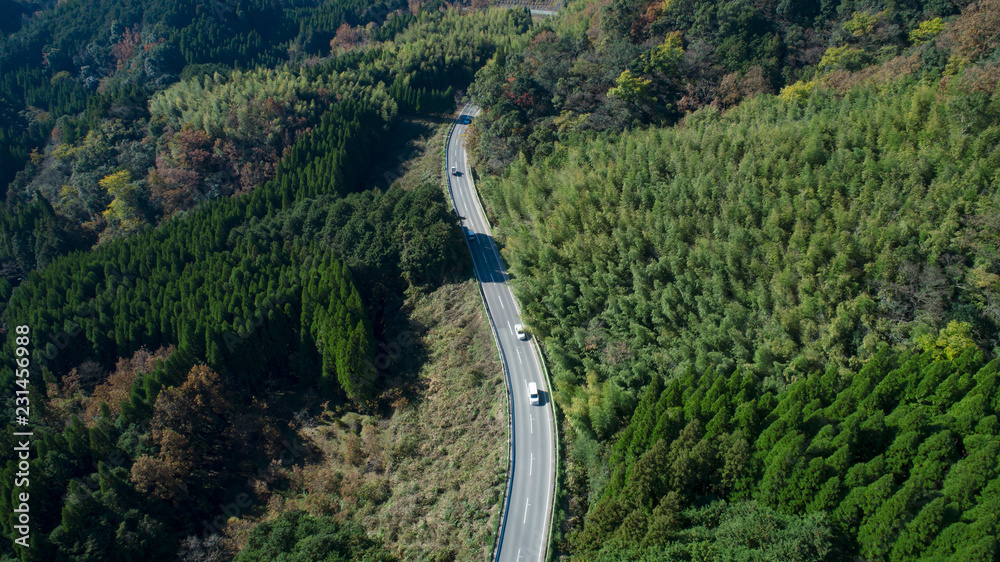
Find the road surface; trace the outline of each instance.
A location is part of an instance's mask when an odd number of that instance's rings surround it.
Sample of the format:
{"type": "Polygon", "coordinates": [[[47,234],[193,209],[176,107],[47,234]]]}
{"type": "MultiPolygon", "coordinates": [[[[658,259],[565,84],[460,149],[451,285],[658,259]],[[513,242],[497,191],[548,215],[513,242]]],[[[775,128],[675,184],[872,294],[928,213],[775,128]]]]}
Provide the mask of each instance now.
{"type": "Polygon", "coordinates": [[[553,410],[550,401],[550,396],[534,340],[521,341],[515,334],[514,326],[522,323],[519,307],[507,282],[507,273],[475,189],[463,144],[466,127],[464,116],[474,117],[480,111],[475,106],[467,105],[454,126],[446,154],[452,199],[463,225],[472,231],[474,236],[467,239],[474,263],[476,275],[482,287],[508,372],[512,404],[513,458],[512,482],[501,525],[501,537],[495,560],[507,562],[539,562],[545,557],[553,498],[555,471],[553,410]],[[540,392],[540,405],[530,405],[527,387],[530,382],[536,383],[540,392]],[[460,175],[450,173],[453,165],[460,175]]]}

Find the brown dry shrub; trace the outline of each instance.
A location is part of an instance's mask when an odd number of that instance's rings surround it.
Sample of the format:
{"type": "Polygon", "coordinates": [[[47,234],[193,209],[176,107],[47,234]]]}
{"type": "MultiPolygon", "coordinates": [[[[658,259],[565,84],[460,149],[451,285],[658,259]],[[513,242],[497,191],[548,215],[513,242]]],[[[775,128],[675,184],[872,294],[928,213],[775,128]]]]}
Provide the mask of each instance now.
{"type": "Polygon", "coordinates": [[[129,398],[133,381],[142,373],[148,373],[155,367],[158,361],[167,359],[175,350],[174,345],[166,348],[161,348],[151,353],[144,348],[136,352],[131,358],[118,360],[115,370],[105,381],[96,387],[85,408],[85,422],[88,426],[92,426],[99,413],[101,403],[107,403],[113,418],[120,414],[122,403],[129,398]]]}
{"type": "Polygon", "coordinates": [[[251,532],[256,523],[250,519],[238,518],[230,518],[223,531],[227,550],[231,553],[238,553],[246,546],[251,532]]]}
{"type": "Polygon", "coordinates": [[[830,73],[823,78],[824,84],[837,92],[844,93],[855,87],[867,84],[879,84],[892,82],[906,75],[911,74],[920,68],[920,57],[917,52],[905,57],[895,57],[881,64],[868,67],[857,71],[837,70],[830,73]]]}
{"type": "Polygon", "coordinates": [[[956,80],[958,87],[963,90],[969,92],[981,93],[991,95],[995,92],[1000,81],[1000,62],[994,62],[986,65],[978,65],[966,68],[962,74],[956,80]]]}
{"type": "Polygon", "coordinates": [[[990,54],[1000,43],[1000,0],[981,0],[968,5],[945,33],[943,39],[949,42],[953,41],[958,54],[972,61],[990,54]]]}
{"type": "Polygon", "coordinates": [[[762,68],[758,65],[754,65],[745,73],[731,73],[724,76],[717,90],[716,97],[712,104],[721,109],[731,107],[744,100],[760,94],[775,93],[770,81],[765,75],[762,68]]]}
{"type": "Polygon", "coordinates": [[[354,432],[348,432],[345,436],[342,442],[343,450],[342,454],[345,462],[351,466],[357,466],[361,463],[363,456],[361,439],[354,432]]]}

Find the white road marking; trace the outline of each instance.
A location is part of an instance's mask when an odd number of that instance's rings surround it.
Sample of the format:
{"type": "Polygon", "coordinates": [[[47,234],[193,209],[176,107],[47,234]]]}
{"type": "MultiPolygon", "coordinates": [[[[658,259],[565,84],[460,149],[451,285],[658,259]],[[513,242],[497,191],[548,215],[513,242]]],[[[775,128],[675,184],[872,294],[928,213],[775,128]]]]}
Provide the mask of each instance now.
{"type": "MultiPolygon", "coordinates": [[[[459,200],[469,225],[473,225],[477,219],[485,223],[481,231],[491,237],[491,232],[473,182],[467,158],[462,143],[467,136],[468,128],[460,124],[456,129],[456,134],[450,149],[454,147],[455,155],[449,154],[449,167],[455,165],[462,172],[461,176],[452,178],[454,203],[457,211],[459,200]]],[[[501,277],[497,282],[492,268],[483,243],[478,238],[474,241],[479,243],[484,259],[484,269],[480,271],[477,263],[473,260],[476,273],[485,292],[487,283],[501,282],[512,299],[514,315],[519,315],[520,308],[508,282],[508,274],[499,252],[496,242],[490,237],[489,244],[496,258],[498,270],[501,277]]],[[[541,533],[538,561],[542,562],[544,558],[547,533],[541,533]]],[[[541,368],[533,343],[528,341],[533,351],[532,363],[540,372],[541,368]]],[[[495,298],[505,310],[502,298],[502,291],[498,286],[495,298]]],[[[526,525],[527,512],[530,505],[530,498],[526,498],[525,514],[521,524],[526,525]]],[[[533,452],[529,460],[529,476],[533,476],[533,452]]],[[[553,474],[549,473],[546,476],[550,491],[553,474]]],[[[533,416],[529,416],[530,431],[533,435],[533,416]]],[[[517,561],[521,561],[523,548],[518,548],[517,561]]],[[[519,350],[515,347],[520,362],[523,366],[523,359],[519,350]]],[[[512,321],[508,320],[508,328],[513,337],[512,321]]],[[[477,109],[470,117],[477,117],[481,112],[477,109]]],[[[548,455],[552,464],[553,451],[549,449],[548,455]]],[[[520,321],[519,317],[515,316],[514,322],[520,321]]],[[[528,382],[524,379],[526,387],[528,382]]]]}
{"type": "MultiPolygon", "coordinates": [[[[537,561],[542,562],[545,552],[545,542],[547,539],[547,534],[542,532],[542,535],[539,547],[539,557],[537,561]]],[[[552,491],[552,486],[551,482],[553,473],[549,472],[547,480],[548,482],[546,489],[552,491]]],[[[554,464],[553,450],[549,448],[550,458],[550,463],[554,464]]]]}
{"type": "Polygon", "coordinates": [[[533,433],[533,416],[530,416],[529,414],[529,431],[532,435],[533,433]]]}

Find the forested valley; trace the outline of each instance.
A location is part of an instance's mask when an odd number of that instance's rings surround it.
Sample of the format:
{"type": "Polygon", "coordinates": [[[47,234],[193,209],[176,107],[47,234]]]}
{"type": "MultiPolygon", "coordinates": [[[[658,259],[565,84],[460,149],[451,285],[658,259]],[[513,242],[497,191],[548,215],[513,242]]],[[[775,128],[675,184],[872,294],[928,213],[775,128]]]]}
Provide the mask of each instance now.
{"type": "MultiPolygon", "coordinates": [[[[468,145],[477,181],[532,337],[542,345],[562,432],[552,557],[585,560],[997,560],[1000,549],[1000,0],[567,0],[551,18],[473,3],[378,1],[0,0],[0,284],[5,450],[14,450],[15,391],[31,390],[32,548],[0,552],[0,560],[466,560],[490,556],[505,486],[506,391],[455,215],[445,197],[441,155],[456,103],[469,100],[482,109],[469,128],[468,145]],[[18,375],[15,329],[30,325],[31,369],[18,375]]],[[[16,461],[0,466],[0,530],[13,538],[16,461]]]]}
{"type": "MultiPolygon", "coordinates": [[[[0,180],[5,188],[0,220],[0,261],[3,325],[4,448],[14,448],[15,390],[30,390],[34,455],[31,462],[32,548],[3,550],[2,560],[259,560],[281,555],[290,560],[392,560],[415,556],[460,560],[492,548],[504,473],[503,428],[503,386],[452,208],[445,198],[439,152],[457,97],[496,50],[513,47],[532,26],[527,10],[459,10],[442,3],[274,2],[220,3],[83,0],[55,5],[3,4],[4,11],[19,11],[0,41],[0,180]],[[16,327],[30,326],[31,368],[15,375],[16,341],[16,327]],[[432,478],[440,485],[414,490],[432,478]],[[442,337],[460,326],[462,337],[442,337]],[[471,431],[448,430],[455,421],[471,431]],[[433,541],[417,530],[435,529],[433,541]]],[[[17,459],[5,456],[0,494],[3,534],[14,539],[17,459]]]]}
{"type": "Polygon", "coordinates": [[[500,53],[478,72],[469,94],[484,110],[473,125],[471,149],[482,175],[479,184],[532,333],[544,344],[565,441],[555,547],[562,555],[583,560],[996,560],[1000,553],[997,360],[1000,312],[1000,2],[732,2],[614,0],[570,3],[557,17],[539,24],[522,48],[500,53]]]}

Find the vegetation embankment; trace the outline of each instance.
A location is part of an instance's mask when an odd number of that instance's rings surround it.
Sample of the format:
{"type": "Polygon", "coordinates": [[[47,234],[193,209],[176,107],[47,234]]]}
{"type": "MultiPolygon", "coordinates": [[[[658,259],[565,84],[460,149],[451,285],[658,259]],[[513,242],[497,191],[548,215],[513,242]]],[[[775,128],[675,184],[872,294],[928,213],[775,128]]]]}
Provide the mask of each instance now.
{"type": "Polygon", "coordinates": [[[268,504],[269,517],[287,510],[299,510],[330,515],[338,520],[355,521],[372,530],[401,559],[441,559],[468,560],[488,557],[492,549],[506,475],[506,427],[506,390],[474,280],[446,285],[429,294],[413,297],[407,304],[409,323],[398,339],[385,346],[380,357],[389,370],[404,373],[415,371],[405,392],[400,393],[389,416],[326,412],[304,422],[298,431],[304,442],[319,452],[315,459],[287,472],[287,489],[274,494],[268,504]]]}

